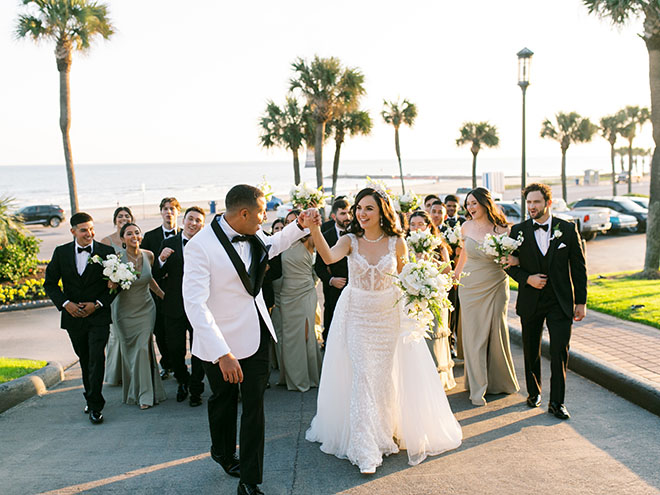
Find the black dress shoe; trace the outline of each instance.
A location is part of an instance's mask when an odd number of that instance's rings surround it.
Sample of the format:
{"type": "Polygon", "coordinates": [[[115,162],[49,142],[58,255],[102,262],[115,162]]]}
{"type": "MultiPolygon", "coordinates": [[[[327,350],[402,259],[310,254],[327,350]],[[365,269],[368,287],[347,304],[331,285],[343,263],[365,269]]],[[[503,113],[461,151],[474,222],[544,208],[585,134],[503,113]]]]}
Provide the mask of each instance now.
{"type": "MultiPolygon", "coordinates": [[[[227,458],[215,453],[215,452],[212,446],[210,453],[213,460],[219,464],[228,475],[239,478],[240,476],[240,464],[238,456],[234,453],[232,456],[227,458]]],[[[250,491],[245,493],[251,493],[250,491]]]]}
{"type": "Polygon", "coordinates": [[[163,381],[164,380],[168,379],[170,375],[169,374],[168,370],[164,369],[163,368],[160,372],[160,377],[163,381]]]}
{"type": "Polygon", "coordinates": [[[188,386],[185,384],[179,384],[178,387],[176,397],[176,401],[179,402],[183,402],[188,396],[188,386]]]}
{"type": "Polygon", "coordinates": [[[86,405],[84,408],[83,413],[85,414],[89,414],[90,410],[89,411],[89,406],[86,405]]]}
{"type": "Polygon", "coordinates": [[[562,404],[555,402],[549,402],[548,413],[552,414],[559,419],[565,420],[571,418],[564,404],[562,404]]]}
{"type": "Polygon", "coordinates": [[[89,413],[89,419],[92,424],[100,424],[103,422],[104,418],[101,412],[92,410],[89,413]]]}
{"type": "Polygon", "coordinates": [[[539,407],[541,404],[541,398],[540,394],[535,396],[528,396],[527,400],[526,401],[527,405],[531,408],[539,407]]]}
{"type": "Polygon", "coordinates": [[[264,492],[259,489],[258,485],[251,484],[245,483],[241,481],[238,485],[237,492],[238,495],[264,495],[264,492]]]}
{"type": "Polygon", "coordinates": [[[202,405],[202,400],[200,395],[197,395],[191,394],[189,401],[190,408],[191,407],[196,407],[202,405]]]}

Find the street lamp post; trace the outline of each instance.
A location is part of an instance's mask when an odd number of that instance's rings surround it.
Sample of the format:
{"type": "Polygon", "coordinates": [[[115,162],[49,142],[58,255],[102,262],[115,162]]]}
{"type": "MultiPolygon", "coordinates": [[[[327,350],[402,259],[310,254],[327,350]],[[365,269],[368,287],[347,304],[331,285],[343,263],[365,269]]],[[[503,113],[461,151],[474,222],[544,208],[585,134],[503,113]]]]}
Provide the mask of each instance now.
{"type": "MultiPolygon", "coordinates": [[[[522,91],[522,143],[521,166],[521,191],[525,189],[527,172],[526,169],[526,151],[525,130],[526,126],[525,121],[525,102],[526,90],[530,83],[529,80],[531,61],[533,52],[527,48],[524,48],[517,53],[518,61],[518,84],[522,91]]],[[[526,217],[526,204],[524,196],[521,195],[521,220],[524,221],[526,217]]]]}

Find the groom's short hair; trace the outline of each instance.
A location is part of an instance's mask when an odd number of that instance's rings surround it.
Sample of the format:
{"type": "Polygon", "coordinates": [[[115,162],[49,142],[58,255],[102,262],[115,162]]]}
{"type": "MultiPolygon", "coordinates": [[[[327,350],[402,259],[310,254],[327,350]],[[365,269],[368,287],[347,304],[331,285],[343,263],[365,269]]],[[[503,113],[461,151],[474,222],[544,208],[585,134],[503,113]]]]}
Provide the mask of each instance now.
{"type": "Polygon", "coordinates": [[[546,202],[552,200],[552,192],[551,188],[547,185],[542,183],[532,183],[526,187],[523,191],[523,195],[525,199],[530,192],[537,191],[541,192],[543,197],[546,202]]]}
{"type": "Polygon", "coordinates": [[[252,209],[257,207],[257,200],[262,197],[264,197],[264,193],[258,188],[245,184],[240,184],[231,188],[227,194],[225,200],[225,206],[227,211],[235,211],[242,208],[252,209]]]}
{"type": "Polygon", "coordinates": [[[88,213],[82,212],[78,212],[71,216],[70,221],[70,225],[75,228],[77,225],[88,222],[93,221],[93,218],[88,213]]]}

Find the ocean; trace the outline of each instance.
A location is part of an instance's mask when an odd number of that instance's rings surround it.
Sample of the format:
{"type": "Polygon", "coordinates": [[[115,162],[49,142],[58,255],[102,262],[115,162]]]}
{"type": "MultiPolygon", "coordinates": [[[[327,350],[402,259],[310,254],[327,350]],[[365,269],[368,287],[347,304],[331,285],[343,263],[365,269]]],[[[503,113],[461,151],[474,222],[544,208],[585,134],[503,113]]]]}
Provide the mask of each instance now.
{"type": "MultiPolygon", "coordinates": [[[[211,200],[223,199],[230,186],[239,183],[257,184],[266,178],[276,195],[287,195],[293,182],[293,168],[291,162],[239,162],[230,163],[75,165],[80,209],[111,207],[118,205],[157,204],[163,196],[174,196],[182,202],[198,202],[204,206],[211,200]]],[[[31,204],[58,204],[68,211],[69,205],[65,165],[55,166],[29,165],[13,166],[0,166],[0,196],[12,196],[19,207],[31,204]]],[[[471,155],[463,159],[405,160],[403,164],[406,183],[414,190],[415,184],[435,182],[431,177],[458,178],[464,178],[466,187],[470,187],[471,155]]],[[[357,191],[365,185],[364,176],[379,176],[396,191],[398,183],[398,163],[394,160],[348,161],[340,162],[340,177],[337,188],[341,192],[357,191]]],[[[478,157],[478,177],[484,172],[501,171],[507,176],[518,176],[520,172],[520,158],[507,159],[478,157]]],[[[560,175],[560,155],[556,157],[527,158],[528,175],[548,177],[560,175]]],[[[570,158],[567,166],[569,175],[582,175],[585,169],[609,170],[608,156],[594,158],[570,158]]],[[[302,180],[311,185],[316,184],[314,168],[302,168],[302,180]]],[[[325,186],[331,186],[332,162],[324,163],[325,186]]],[[[448,193],[454,190],[443,190],[441,179],[438,192],[448,193]]]]}

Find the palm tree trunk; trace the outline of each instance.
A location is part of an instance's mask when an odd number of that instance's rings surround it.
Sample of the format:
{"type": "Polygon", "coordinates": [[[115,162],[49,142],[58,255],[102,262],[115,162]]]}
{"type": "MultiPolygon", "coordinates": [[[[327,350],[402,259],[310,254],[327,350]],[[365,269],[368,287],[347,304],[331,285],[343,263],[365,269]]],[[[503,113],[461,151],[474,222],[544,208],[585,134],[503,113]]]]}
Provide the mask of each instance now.
{"type": "Polygon", "coordinates": [[[633,140],[631,139],[629,140],[628,161],[628,193],[629,195],[632,191],[632,171],[633,149],[632,144],[633,146],[633,140]]]}
{"type": "Polygon", "coordinates": [[[403,172],[402,165],[400,149],[399,136],[399,127],[395,125],[395,150],[397,155],[400,173],[400,177],[402,190],[402,194],[405,194],[405,188],[403,172]]]}
{"type": "Polygon", "coordinates": [[[75,173],[73,164],[70,137],[70,117],[71,113],[70,100],[70,80],[71,52],[68,50],[63,58],[57,58],[57,64],[59,73],[60,87],[60,127],[62,135],[65,161],[69,191],[71,211],[71,216],[79,211],[75,173]]]}
{"type": "Polygon", "coordinates": [[[294,179],[294,181],[295,185],[299,185],[301,181],[300,167],[298,151],[298,148],[294,148],[296,149],[292,149],[293,157],[294,179]]]}
{"type": "Polygon", "coordinates": [[[655,146],[650,169],[650,193],[649,210],[647,222],[646,243],[646,249],[643,276],[657,278],[659,274],[660,262],[660,152],[658,148],[660,141],[660,38],[657,36],[646,42],[649,54],[651,105],[651,121],[655,146]]]}
{"type": "Polygon", "coordinates": [[[322,157],[323,145],[323,141],[325,130],[326,121],[321,122],[317,121],[315,129],[315,165],[316,171],[317,187],[323,187],[322,157]]]}
{"type": "Polygon", "coordinates": [[[342,140],[336,139],[335,141],[336,145],[333,163],[332,182],[332,201],[336,198],[338,175],[339,164],[340,156],[340,152],[342,144],[342,140]]]}
{"type": "Polygon", "coordinates": [[[472,170],[472,188],[476,190],[477,184],[476,172],[477,164],[477,153],[473,153],[472,170]]]}
{"type": "Polygon", "coordinates": [[[611,143],[611,156],[612,176],[612,180],[613,196],[617,195],[616,179],[615,162],[615,145],[611,143]]]}
{"type": "Polygon", "coordinates": [[[567,195],[566,171],[566,150],[562,148],[561,177],[562,193],[562,197],[568,204],[567,195]]]}

